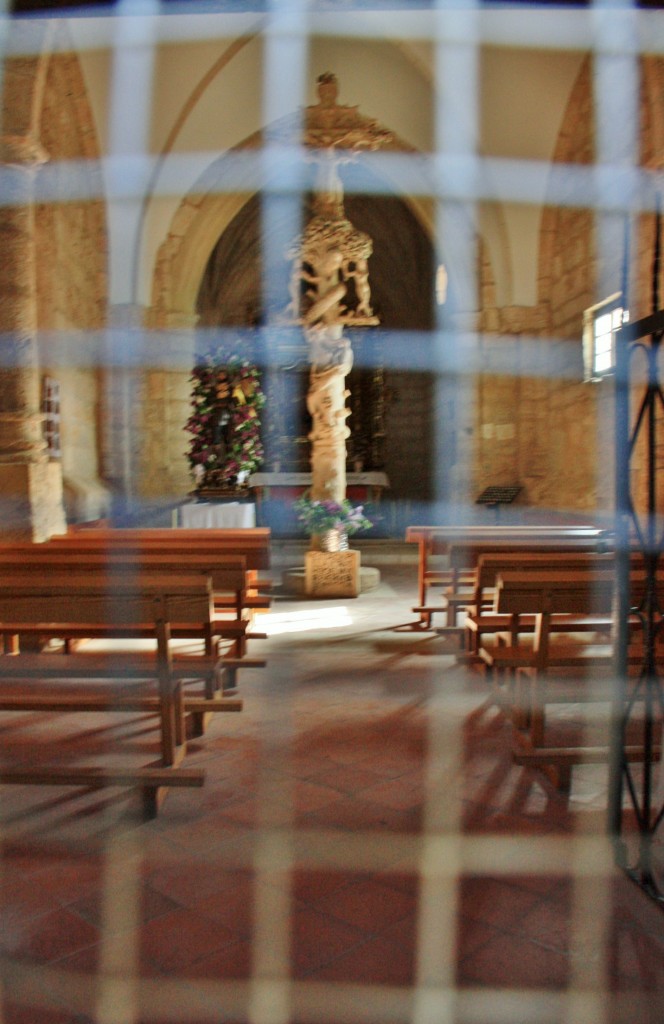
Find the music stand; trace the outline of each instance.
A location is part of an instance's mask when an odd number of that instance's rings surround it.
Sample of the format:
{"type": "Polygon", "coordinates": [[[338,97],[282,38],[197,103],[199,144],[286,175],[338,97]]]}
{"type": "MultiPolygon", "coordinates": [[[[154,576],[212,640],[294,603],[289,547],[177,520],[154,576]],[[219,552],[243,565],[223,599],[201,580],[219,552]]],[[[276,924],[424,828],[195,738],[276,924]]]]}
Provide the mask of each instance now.
{"type": "Polygon", "coordinates": [[[485,505],[495,510],[496,522],[499,518],[500,505],[512,504],[522,489],[521,485],[514,485],[506,486],[494,485],[486,488],[479,496],[476,500],[476,504],[485,505]]]}

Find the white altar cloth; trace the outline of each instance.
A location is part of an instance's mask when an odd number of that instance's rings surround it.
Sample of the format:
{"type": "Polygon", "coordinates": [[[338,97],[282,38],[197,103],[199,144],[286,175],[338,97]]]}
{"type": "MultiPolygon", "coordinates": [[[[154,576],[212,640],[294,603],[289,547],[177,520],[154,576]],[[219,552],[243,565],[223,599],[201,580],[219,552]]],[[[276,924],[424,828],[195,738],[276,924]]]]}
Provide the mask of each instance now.
{"type": "Polygon", "coordinates": [[[255,504],[246,502],[200,503],[196,502],[180,506],[178,526],[186,528],[252,528],[256,526],[255,504]]]}

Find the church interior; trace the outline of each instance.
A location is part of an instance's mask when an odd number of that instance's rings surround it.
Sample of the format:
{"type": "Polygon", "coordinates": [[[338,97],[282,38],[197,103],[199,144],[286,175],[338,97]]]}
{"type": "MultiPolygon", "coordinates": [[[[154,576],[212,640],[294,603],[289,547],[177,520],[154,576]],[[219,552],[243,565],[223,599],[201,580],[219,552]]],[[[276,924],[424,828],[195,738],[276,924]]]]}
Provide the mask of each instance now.
{"type": "Polygon", "coordinates": [[[0,1022],[7,1024],[653,1024],[664,1019],[664,795],[659,571],[664,487],[660,342],[664,333],[664,12],[658,3],[495,3],[488,0],[225,0],[26,3],[3,5],[1,62],[0,371],[0,1022]],[[516,593],[533,567],[571,602],[553,626],[578,644],[557,666],[575,694],[545,703],[554,740],[524,749],[536,733],[547,628],[561,609],[528,605],[531,637],[513,658],[516,593]],[[329,549],[296,502],[358,503],[370,522],[329,549]],[[503,617],[486,649],[458,616],[482,616],[480,566],[511,552],[490,583],[494,613],[503,617]],[[454,563],[482,540],[485,561],[454,563]],[[200,575],[218,542],[219,576],[200,575]],[[213,608],[214,638],[198,623],[213,608]]]}

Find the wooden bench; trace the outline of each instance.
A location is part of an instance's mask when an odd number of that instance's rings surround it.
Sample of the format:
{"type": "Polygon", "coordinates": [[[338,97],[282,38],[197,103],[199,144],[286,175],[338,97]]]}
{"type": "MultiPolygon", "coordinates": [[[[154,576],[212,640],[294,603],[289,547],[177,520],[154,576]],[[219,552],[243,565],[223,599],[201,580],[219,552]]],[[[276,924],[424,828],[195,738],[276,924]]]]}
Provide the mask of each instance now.
{"type": "MultiPolygon", "coordinates": [[[[550,667],[581,667],[590,659],[590,648],[586,642],[562,642],[553,647],[551,642],[552,622],[555,616],[577,616],[600,615],[602,622],[609,621],[611,615],[615,574],[611,569],[579,569],[555,570],[538,568],[537,570],[505,571],[497,576],[492,612],[508,623],[505,631],[496,633],[496,642],[493,646],[483,645],[479,648],[479,658],[489,670],[501,672],[523,668],[546,669],[550,667]]],[[[605,663],[610,653],[609,643],[601,645],[600,663],[605,663]]]]}
{"type": "MultiPolygon", "coordinates": [[[[90,552],[102,550],[123,550],[138,557],[141,552],[180,555],[187,553],[207,554],[217,559],[233,556],[244,556],[247,575],[245,606],[251,610],[262,610],[270,606],[271,579],[258,574],[269,568],[271,559],[271,532],[269,528],[257,527],[239,529],[179,529],[161,528],[127,529],[110,528],[76,529],[65,534],[52,537],[44,546],[72,548],[82,552],[90,552]]],[[[221,597],[219,606],[224,606],[221,597]]]]}
{"type": "MultiPolygon", "coordinates": [[[[232,642],[231,653],[238,657],[244,656],[248,639],[262,637],[266,635],[249,631],[254,610],[247,606],[247,581],[245,559],[242,555],[216,557],[200,552],[142,551],[136,553],[122,549],[82,551],[75,547],[66,549],[48,544],[26,544],[12,547],[6,546],[0,547],[0,572],[25,572],[32,570],[36,577],[40,574],[92,573],[105,576],[108,588],[131,583],[132,578],[139,572],[157,572],[171,575],[200,574],[212,580],[215,615],[210,624],[210,633],[205,639],[207,653],[212,653],[214,638],[232,642]]],[[[180,635],[174,625],[174,636],[180,635]]],[[[82,635],[78,629],[74,635],[82,635]]],[[[63,639],[71,641],[72,636],[63,639]]]]}
{"type": "MultiPolygon", "coordinates": [[[[482,553],[477,564],[475,584],[472,594],[464,604],[465,649],[471,658],[477,657],[485,635],[508,631],[512,624],[512,616],[496,613],[493,607],[497,577],[504,573],[515,572],[534,572],[598,569],[613,570],[616,561],[612,553],[600,554],[582,551],[548,551],[522,549],[503,552],[482,553]]],[[[611,627],[611,616],[597,615],[584,616],[563,614],[551,616],[551,631],[583,632],[608,631],[611,627]]],[[[518,621],[518,627],[521,632],[533,631],[536,623],[536,616],[521,615],[518,621]]]]}
{"type": "MultiPolygon", "coordinates": [[[[552,622],[556,615],[611,615],[616,573],[608,569],[569,570],[563,571],[544,570],[500,573],[496,581],[495,613],[511,617],[510,636],[519,638],[521,618],[534,616],[536,621],[531,643],[518,642],[479,650],[489,668],[510,669],[514,671],[513,706],[513,757],[516,763],[551,769],[560,788],[569,788],[572,768],[575,763],[608,760],[608,739],[602,744],[547,744],[545,711],[547,704],[564,702],[571,704],[610,701],[612,696],[613,652],[611,644],[594,644],[580,639],[575,642],[569,636],[557,643],[553,635],[552,622]],[[596,685],[604,677],[609,688],[596,685]]],[[[639,745],[628,747],[627,756],[634,761],[643,754],[639,745]]]]}
{"type": "MultiPolygon", "coordinates": [[[[482,635],[495,633],[504,644],[517,643],[517,638],[509,634],[514,622],[511,616],[497,614],[493,608],[496,580],[501,573],[518,572],[540,573],[550,571],[615,570],[615,554],[573,551],[548,551],[515,550],[499,554],[495,552],[481,555],[478,562],[475,589],[472,600],[465,604],[465,627],[467,631],[466,649],[472,659],[482,646],[482,635]]],[[[569,632],[582,633],[598,632],[609,635],[613,627],[613,615],[600,613],[588,615],[553,614],[550,623],[551,633],[569,632]]],[[[643,597],[645,573],[642,553],[633,550],[630,557],[632,596],[632,603],[637,606],[643,597]]],[[[535,616],[521,615],[517,621],[520,634],[531,632],[536,624],[535,616]]],[[[633,619],[631,632],[636,632],[637,621],[633,619]]]]}
{"type": "MultiPolygon", "coordinates": [[[[144,573],[153,574],[177,584],[185,571],[209,585],[223,586],[236,592],[240,602],[244,578],[242,566],[219,566],[209,575],[195,559],[185,555],[173,564],[165,564],[161,556],[145,556],[137,567],[132,560],[128,565],[122,555],[86,555],[74,557],[70,554],[40,559],[31,550],[25,560],[20,557],[0,559],[0,579],[10,579],[28,586],[32,584],[56,589],[60,584],[74,578],[103,593],[131,592],[141,587],[144,573]]],[[[172,621],[168,627],[171,640],[200,640],[206,655],[219,659],[217,677],[218,688],[225,697],[238,693],[238,678],[240,671],[265,668],[265,659],[247,656],[246,645],[248,639],[265,637],[264,633],[248,632],[249,619],[219,616],[212,591],[212,602],[204,617],[172,621]],[[221,652],[219,643],[231,640],[230,648],[221,652]]],[[[35,620],[0,622],[0,634],[3,638],[5,653],[16,654],[27,641],[37,638],[39,643],[61,639],[67,654],[85,640],[148,639],[154,636],[153,623],[148,621],[117,625],[106,617],[95,618],[89,613],[80,620],[67,621],[61,614],[56,622],[35,620]]],[[[195,708],[193,700],[188,698],[186,705],[194,735],[202,735],[210,717],[203,707],[195,708]]],[[[208,685],[207,697],[212,698],[216,690],[208,685]]]]}
{"type": "Polygon", "coordinates": [[[446,615],[443,631],[461,635],[463,631],[456,620],[458,612],[464,607],[464,599],[474,584],[477,559],[483,551],[512,549],[545,550],[569,550],[592,551],[608,541],[606,532],[594,526],[438,526],[411,526],[406,529],[406,541],[418,544],[418,604],[413,610],[419,614],[419,628],[431,628],[432,615],[439,613],[446,615]],[[429,599],[429,590],[433,587],[443,587],[444,591],[440,603],[434,605],[429,599]],[[457,554],[456,560],[451,559],[453,548],[457,554]]]}
{"type": "Polygon", "coordinates": [[[218,555],[225,554],[245,555],[248,570],[256,572],[270,567],[271,531],[266,526],[253,528],[231,529],[143,528],[139,529],[101,528],[75,531],[51,537],[47,544],[76,545],[82,550],[90,545],[115,546],[119,545],[136,550],[156,545],[163,549],[168,546],[177,551],[191,550],[193,545],[202,545],[218,555]]]}
{"type": "Polygon", "coordinates": [[[172,651],[172,623],[186,621],[199,628],[212,616],[212,590],[209,578],[137,574],[131,585],[108,588],[106,582],[87,575],[68,574],[57,579],[38,579],[17,573],[0,575],[0,622],[3,628],[19,631],[27,624],[57,636],[72,625],[82,626],[87,635],[95,625],[102,634],[125,638],[149,634],[154,640],[154,651],[73,656],[18,653],[0,657],[0,711],[97,711],[146,711],[157,715],[160,723],[160,764],[130,770],[32,765],[28,768],[3,767],[0,778],[3,783],[83,786],[124,785],[140,790],[145,814],[155,814],[168,786],[202,786],[204,773],[180,768],[186,749],[185,712],[240,711],[242,704],[237,700],[225,700],[220,696],[219,673],[224,665],[215,656],[177,657],[172,651]],[[185,699],[182,684],[196,680],[203,683],[204,695],[185,699]]]}

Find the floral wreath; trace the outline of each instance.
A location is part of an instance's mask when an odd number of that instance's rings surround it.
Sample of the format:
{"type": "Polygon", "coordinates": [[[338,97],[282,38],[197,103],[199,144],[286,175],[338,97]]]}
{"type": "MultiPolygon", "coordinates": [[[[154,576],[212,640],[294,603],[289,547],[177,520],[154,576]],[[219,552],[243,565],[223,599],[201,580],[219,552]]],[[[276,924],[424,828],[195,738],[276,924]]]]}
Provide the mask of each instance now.
{"type": "Polygon", "coordinates": [[[222,350],[205,356],[193,369],[189,380],[193,384],[191,402],[193,410],[184,428],[191,436],[187,456],[191,470],[198,486],[230,487],[236,485],[262,464],[264,453],[260,432],[259,411],[265,403],[265,397],[260,385],[260,373],[254,364],[235,355],[224,354],[222,350]]]}

